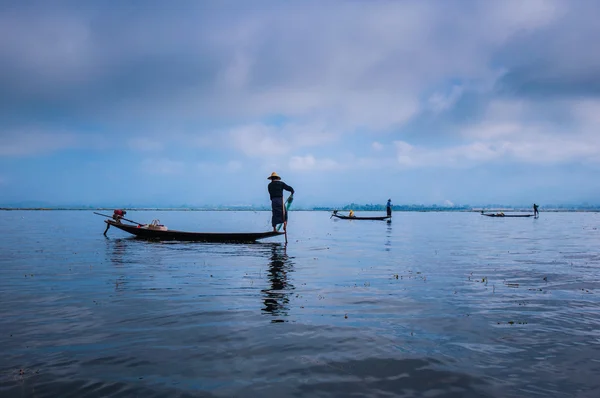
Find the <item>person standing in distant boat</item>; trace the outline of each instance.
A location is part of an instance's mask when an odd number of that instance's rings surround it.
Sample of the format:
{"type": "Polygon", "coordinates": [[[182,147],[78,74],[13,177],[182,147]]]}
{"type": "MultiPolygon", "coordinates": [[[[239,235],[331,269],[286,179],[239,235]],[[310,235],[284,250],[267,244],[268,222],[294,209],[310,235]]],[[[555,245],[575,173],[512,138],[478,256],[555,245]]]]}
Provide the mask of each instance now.
{"type": "Polygon", "coordinates": [[[391,217],[392,215],[392,208],[391,199],[388,199],[386,207],[387,213],[387,217],[391,217]]]}
{"type": "Polygon", "coordinates": [[[282,224],[285,232],[286,230],[288,217],[284,202],[283,195],[284,190],[291,192],[292,197],[294,193],[294,189],[283,182],[276,172],[274,172],[267,178],[272,181],[268,185],[268,189],[272,205],[272,221],[273,231],[276,232],[277,225],[282,224]]]}
{"type": "Polygon", "coordinates": [[[534,203],[533,206],[534,213],[534,217],[538,217],[539,216],[538,205],[534,203]]]}
{"type": "Polygon", "coordinates": [[[353,218],[354,217],[354,213],[353,210],[350,210],[349,214],[350,215],[348,216],[353,218]]]}

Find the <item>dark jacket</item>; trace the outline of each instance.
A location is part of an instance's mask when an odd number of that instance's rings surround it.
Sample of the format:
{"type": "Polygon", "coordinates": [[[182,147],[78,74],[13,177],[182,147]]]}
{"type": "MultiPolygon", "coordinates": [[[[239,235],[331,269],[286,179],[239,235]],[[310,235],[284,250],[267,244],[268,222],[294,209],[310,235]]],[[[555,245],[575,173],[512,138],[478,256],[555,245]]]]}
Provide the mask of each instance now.
{"type": "Polygon", "coordinates": [[[274,180],[268,184],[268,189],[270,196],[271,199],[281,197],[283,197],[283,190],[289,191],[293,196],[294,192],[294,191],[292,187],[284,183],[283,181],[279,180],[274,180]]]}

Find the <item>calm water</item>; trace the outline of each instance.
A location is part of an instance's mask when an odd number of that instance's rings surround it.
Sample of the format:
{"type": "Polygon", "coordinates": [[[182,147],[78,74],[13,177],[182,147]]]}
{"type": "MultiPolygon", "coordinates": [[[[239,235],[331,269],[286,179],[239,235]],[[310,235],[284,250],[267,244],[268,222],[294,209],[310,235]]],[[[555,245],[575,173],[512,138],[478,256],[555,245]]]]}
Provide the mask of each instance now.
{"type": "MultiPolygon", "coordinates": [[[[600,397],[600,230],[600,214],[542,213],[539,219],[493,219],[473,213],[394,213],[394,222],[331,220],[326,212],[291,212],[287,248],[280,237],[249,245],[143,242],[112,228],[105,239],[103,219],[87,211],[0,212],[0,396],[15,397],[180,397],[288,397],[402,396],[415,397],[600,397]]],[[[130,212],[128,218],[148,223],[156,217],[172,229],[203,231],[268,231],[270,214],[257,212],[130,212]]]]}

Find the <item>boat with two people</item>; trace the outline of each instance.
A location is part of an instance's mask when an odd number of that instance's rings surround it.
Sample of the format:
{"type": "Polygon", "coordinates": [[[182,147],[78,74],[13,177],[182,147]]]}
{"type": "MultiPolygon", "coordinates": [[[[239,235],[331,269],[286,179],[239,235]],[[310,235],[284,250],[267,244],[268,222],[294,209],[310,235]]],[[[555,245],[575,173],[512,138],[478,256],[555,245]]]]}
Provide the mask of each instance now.
{"type": "Polygon", "coordinates": [[[493,213],[485,213],[481,210],[481,215],[489,217],[505,217],[520,218],[524,218],[531,217],[534,215],[530,214],[504,214],[503,212],[493,213]]]}
{"type": "Polygon", "coordinates": [[[221,243],[252,243],[258,240],[278,236],[285,235],[285,233],[277,231],[257,232],[230,232],[226,233],[210,232],[191,232],[172,230],[161,224],[159,220],[154,220],[149,224],[145,224],[124,218],[126,211],[122,210],[115,210],[112,216],[95,212],[93,213],[108,218],[105,222],[107,226],[104,232],[105,236],[111,226],[133,235],[138,238],[142,239],[164,241],[181,241],[221,243]],[[128,224],[122,222],[127,220],[128,224]]]}
{"type": "Polygon", "coordinates": [[[338,214],[338,210],[334,210],[330,218],[335,217],[339,219],[350,220],[379,220],[381,221],[391,219],[391,216],[377,216],[365,217],[355,216],[353,211],[351,210],[349,215],[347,216],[338,214]]]}

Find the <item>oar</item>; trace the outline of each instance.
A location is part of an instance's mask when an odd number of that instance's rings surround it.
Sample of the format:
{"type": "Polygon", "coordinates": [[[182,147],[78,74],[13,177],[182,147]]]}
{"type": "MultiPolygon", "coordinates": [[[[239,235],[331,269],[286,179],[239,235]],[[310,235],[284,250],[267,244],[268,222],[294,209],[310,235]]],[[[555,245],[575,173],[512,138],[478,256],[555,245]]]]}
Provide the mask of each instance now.
{"type": "MultiPolygon", "coordinates": [[[[293,201],[293,194],[289,196],[284,205],[285,212],[284,215],[284,220],[285,220],[287,212],[288,212],[290,206],[293,201]]],[[[285,235],[285,240],[287,244],[287,224],[286,226],[285,235]]],[[[280,224],[280,225],[278,225],[277,230],[278,232],[281,228],[281,226],[283,224],[280,224]]],[[[286,221],[283,222],[286,223],[286,221]]]]}
{"type": "MultiPolygon", "coordinates": [[[[139,223],[135,221],[127,219],[127,218],[122,217],[121,219],[122,219],[129,222],[139,225],[144,225],[143,223],[139,223]]],[[[108,218],[112,218],[112,216],[110,216],[103,214],[95,212],[94,213],[94,214],[102,216],[108,218]]]]}
{"type": "MultiPolygon", "coordinates": [[[[287,212],[293,200],[293,195],[290,195],[286,201],[284,205],[284,211],[287,212]]],[[[283,223],[277,226],[277,230],[278,232],[283,224],[283,223]]],[[[285,219],[285,215],[284,213],[284,217],[285,219]]]]}

